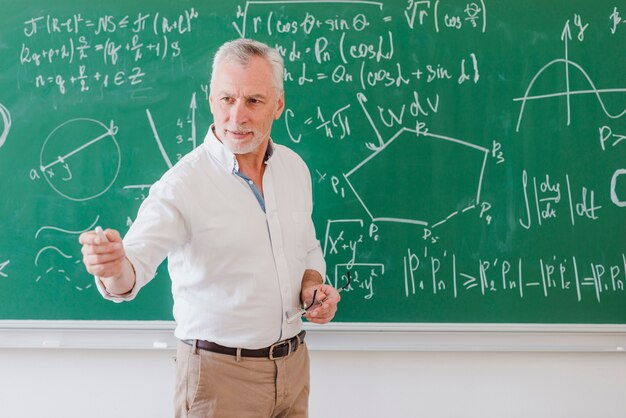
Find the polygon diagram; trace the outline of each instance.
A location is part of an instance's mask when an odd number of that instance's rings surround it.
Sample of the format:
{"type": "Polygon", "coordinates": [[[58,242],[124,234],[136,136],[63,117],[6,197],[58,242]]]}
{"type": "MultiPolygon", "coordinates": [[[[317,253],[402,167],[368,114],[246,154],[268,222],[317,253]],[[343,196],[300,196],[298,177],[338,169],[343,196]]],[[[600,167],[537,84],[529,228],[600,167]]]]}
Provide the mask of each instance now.
{"type": "Polygon", "coordinates": [[[373,221],[397,222],[426,225],[446,217],[452,213],[480,202],[480,193],[485,165],[489,150],[463,141],[429,133],[403,128],[383,146],[344,176],[350,187],[373,221]]]}

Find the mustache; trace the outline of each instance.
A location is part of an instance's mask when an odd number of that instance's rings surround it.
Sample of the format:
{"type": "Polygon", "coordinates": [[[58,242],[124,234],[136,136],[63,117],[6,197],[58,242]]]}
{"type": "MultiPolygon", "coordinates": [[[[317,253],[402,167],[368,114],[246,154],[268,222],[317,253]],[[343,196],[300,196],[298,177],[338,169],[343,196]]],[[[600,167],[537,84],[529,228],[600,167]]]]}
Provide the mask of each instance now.
{"type": "Polygon", "coordinates": [[[245,126],[241,126],[237,125],[238,126],[228,126],[224,127],[224,130],[240,134],[243,133],[250,133],[257,134],[256,130],[250,128],[245,126]]]}

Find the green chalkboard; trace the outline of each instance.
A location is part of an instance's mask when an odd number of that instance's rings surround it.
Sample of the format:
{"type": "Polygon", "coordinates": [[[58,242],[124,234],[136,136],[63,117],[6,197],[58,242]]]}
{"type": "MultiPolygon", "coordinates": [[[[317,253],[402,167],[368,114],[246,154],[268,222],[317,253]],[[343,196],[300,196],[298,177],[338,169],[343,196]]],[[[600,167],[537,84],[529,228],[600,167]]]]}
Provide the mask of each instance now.
{"type": "Polygon", "coordinates": [[[25,3],[3,0],[0,17],[0,293],[0,319],[171,320],[170,284],[165,266],[132,304],[116,304],[102,300],[82,265],[77,233],[101,225],[126,232],[149,188],[175,162],[201,142],[211,121],[207,98],[212,54],[222,42],[245,35],[278,47],[285,57],[286,110],[274,127],[273,140],[297,151],[310,166],[314,189],[314,219],[328,265],[327,281],[341,286],[349,269],[354,280],[344,294],[337,320],[346,322],[467,323],[626,323],[626,6],[618,1],[414,1],[120,1],[30,0],[25,3]]]}

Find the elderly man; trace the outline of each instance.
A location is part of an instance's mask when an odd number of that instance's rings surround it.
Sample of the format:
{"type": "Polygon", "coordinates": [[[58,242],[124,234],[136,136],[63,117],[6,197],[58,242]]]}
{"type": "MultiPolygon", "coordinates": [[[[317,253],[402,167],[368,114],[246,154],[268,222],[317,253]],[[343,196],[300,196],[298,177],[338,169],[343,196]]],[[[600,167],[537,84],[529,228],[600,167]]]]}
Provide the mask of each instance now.
{"type": "Polygon", "coordinates": [[[312,196],[310,173],[304,162],[292,150],[271,141],[270,134],[273,121],[279,118],[284,108],[283,60],[276,50],[256,41],[240,39],[222,45],[214,57],[209,102],[214,121],[202,145],[187,155],[154,184],[123,241],[117,231],[108,228],[103,237],[89,231],[80,236],[84,263],[104,297],[116,301],[132,300],[153,277],[158,266],[167,255],[174,299],[175,334],[181,341],[177,352],[176,417],[307,417],[309,386],[309,363],[300,316],[316,323],[327,323],[334,317],[340,297],[336,289],[324,284],[325,265],[311,218],[312,196]]]}

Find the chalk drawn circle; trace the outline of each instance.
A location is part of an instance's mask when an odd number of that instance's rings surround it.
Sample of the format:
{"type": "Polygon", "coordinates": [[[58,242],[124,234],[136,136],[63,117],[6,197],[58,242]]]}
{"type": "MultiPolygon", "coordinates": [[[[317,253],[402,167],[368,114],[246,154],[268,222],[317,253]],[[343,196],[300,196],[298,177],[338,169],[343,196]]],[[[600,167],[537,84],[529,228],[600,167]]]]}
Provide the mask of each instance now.
{"type": "Polygon", "coordinates": [[[40,153],[40,169],[43,176],[54,191],[68,200],[77,201],[84,201],[93,199],[103,194],[110,189],[119,174],[121,163],[121,152],[115,136],[117,130],[114,126],[109,127],[96,120],[84,118],[78,118],[67,121],[55,128],[45,140],[40,153]]]}
{"type": "Polygon", "coordinates": [[[11,125],[11,118],[10,113],[6,107],[0,103],[0,115],[2,118],[3,123],[2,132],[0,132],[0,146],[1,148],[4,144],[8,135],[11,125]]]}

